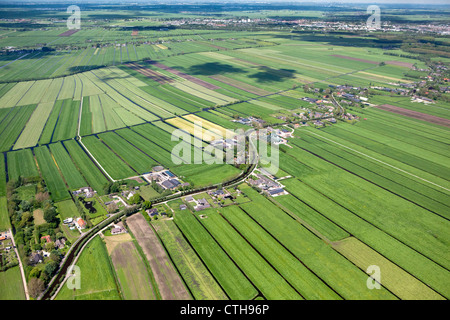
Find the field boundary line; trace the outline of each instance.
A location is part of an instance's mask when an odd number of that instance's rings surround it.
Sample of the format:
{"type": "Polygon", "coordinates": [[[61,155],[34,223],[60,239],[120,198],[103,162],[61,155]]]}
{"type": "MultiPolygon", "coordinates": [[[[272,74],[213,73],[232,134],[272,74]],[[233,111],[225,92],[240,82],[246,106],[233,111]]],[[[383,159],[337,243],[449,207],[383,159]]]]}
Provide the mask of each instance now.
{"type": "Polygon", "coordinates": [[[95,162],[108,177],[111,181],[115,182],[118,180],[113,179],[109,174],[101,165],[84,144],[80,135],[81,118],[82,114],[83,99],[84,97],[82,96],[80,103],[79,119],[78,124],[78,131],[77,135],[79,139],[79,141],[81,145],[85,150],[88,154],[95,162]]]}
{"type": "Polygon", "coordinates": [[[312,134],[313,134],[333,143],[359,154],[376,161],[381,163],[392,168],[407,174],[411,176],[438,187],[450,192],[450,189],[444,187],[440,185],[420,177],[409,172],[399,168],[380,160],[361,152],[349,147],[330,139],[318,134],[311,131],[308,132],[312,134]]]}

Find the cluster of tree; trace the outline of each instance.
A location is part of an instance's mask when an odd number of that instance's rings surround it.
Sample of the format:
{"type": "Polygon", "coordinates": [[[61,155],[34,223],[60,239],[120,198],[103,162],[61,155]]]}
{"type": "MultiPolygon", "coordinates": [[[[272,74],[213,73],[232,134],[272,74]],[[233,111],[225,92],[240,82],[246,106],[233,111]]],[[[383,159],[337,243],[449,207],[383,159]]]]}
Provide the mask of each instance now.
{"type": "Polygon", "coordinates": [[[126,180],[120,180],[122,181],[108,182],[108,183],[104,185],[103,190],[105,194],[109,194],[118,193],[121,191],[121,186],[128,186],[126,187],[132,186],[132,182],[130,182],[126,180]]]}
{"type": "Polygon", "coordinates": [[[44,266],[45,267],[38,267],[36,266],[32,268],[28,275],[28,288],[30,296],[36,299],[45,289],[51,279],[56,273],[62,260],[63,256],[58,250],[53,250],[44,266]]]}
{"type": "Polygon", "coordinates": [[[155,180],[152,180],[152,184],[151,185],[153,189],[164,197],[169,195],[173,192],[172,191],[168,189],[164,189],[163,187],[158,184],[157,184],[155,180]]]}
{"type": "Polygon", "coordinates": [[[133,195],[128,199],[128,203],[131,205],[137,205],[141,203],[143,199],[142,198],[139,193],[136,193],[133,195]]]}
{"type": "Polygon", "coordinates": [[[58,212],[56,210],[50,197],[44,181],[37,178],[31,178],[25,179],[20,177],[16,180],[10,180],[7,184],[7,195],[8,211],[14,234],[15,242],[24,265],[25,273],[28,279],[33,280],[29,284],[32,297],[36,297],[48,283],[56,271],[62,258],[62,253],[55,249],[54,240],[63,238],[63,234],[59,228],[58,212]],[[45,261],[43,266],[36,267],[30,259],[33,251],[44,250],[51,253],[49,258],[45,261]],[[25,186],[35,186],[35,194],[27,200],[20,199],[18,188],[25,186]],[[33,215],[33,211],[38,209],[42,210],[45,223],[39,225],[35,225],[33,215]],[[50,243],[40,237],[44,234],[50,236],[50,243]]]}

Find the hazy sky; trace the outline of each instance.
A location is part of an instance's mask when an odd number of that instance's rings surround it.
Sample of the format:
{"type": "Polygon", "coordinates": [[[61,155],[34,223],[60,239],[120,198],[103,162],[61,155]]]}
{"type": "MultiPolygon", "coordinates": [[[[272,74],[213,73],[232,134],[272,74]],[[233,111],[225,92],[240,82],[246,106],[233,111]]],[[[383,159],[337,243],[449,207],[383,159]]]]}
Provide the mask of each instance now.
{"type": "Polygon", "coordinates": [[[163,2],[172,3],[176,2],[183,3],[193,3],[191,2],[204,3],[210,2],[217,3],[255,2],[266,3],[306,3],[310,4],[315,2],[320,4],[327,3],[333,4],[356,3],[379,4],[416,4],[420,5],[433,4],[448,4],[450,8],[450,0],[336,0],[332,1],[328,0],[259,0],[188,0],[113,0],[19,0],[0,0],[0,3],[16,3],[20,2],[35,3],[74,3],[72,4],[81,3],[102,3],[106,2],[113,3],[140,3],[138,4],[147,3],[149,4],[154,3],[165,3],[163,2]]]}

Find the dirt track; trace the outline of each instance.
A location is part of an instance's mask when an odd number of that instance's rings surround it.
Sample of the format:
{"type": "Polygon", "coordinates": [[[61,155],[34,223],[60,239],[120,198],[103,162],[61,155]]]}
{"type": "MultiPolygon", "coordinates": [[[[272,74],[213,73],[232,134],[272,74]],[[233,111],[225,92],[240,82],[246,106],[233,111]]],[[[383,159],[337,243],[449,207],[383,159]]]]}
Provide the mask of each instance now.
{"type": "Polygon", "coordinates": [[[421,120],[440,125],[448,127],[450,127],[450,120],[448,119],[435,116],[416,111],[411,110],[387,104],[385,104],[381,105],[375,106],[376,108],[410,117],[412,118],[421,120]]]}
{"type": "Polygon", "coordinates": [[[149,263],[160,293],[163,300],[188,300],[192,299],[183,282],[176,271],[162,245],[159,241],[153,230],[141,214],[135,214],[127,219],[127,224],[143,251],[149,263]]]}

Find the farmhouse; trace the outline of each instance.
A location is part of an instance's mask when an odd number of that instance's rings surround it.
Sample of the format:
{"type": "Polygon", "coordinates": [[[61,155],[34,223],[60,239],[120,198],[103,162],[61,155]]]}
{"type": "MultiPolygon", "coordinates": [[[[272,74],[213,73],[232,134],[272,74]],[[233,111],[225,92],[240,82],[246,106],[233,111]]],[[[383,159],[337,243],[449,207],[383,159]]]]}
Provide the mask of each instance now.
{"type": "Polygon", "coordinates": [[[152,217],[156,215],[158,215],[158,210],[155,208],[151,208],[153,209],[147,209],[146,212],[150,217],[152,217]]]}
{"type": "Polygon", "coordinates": [[[67,224],[71,224],[73,222],[73,218],[68,218],[62,221],[64,222],[62,223],[67,224]]]}
{"type": "Polygon", "coordinates": [[[81,218],[79,218],[76,220],[76,224],[79,229],[82,229],[86,228],[86,224],[87,225],[85,221],[81,218]]]}
{"type": "Polygon", "coordinates": [[[72,192],[73,194],[78,196],[83,195],[87,198],[91,198],[95,195],[96,191],[95,191],[90,187],[84,187],[72,192]]]}
{"type": "Polygon", "coordinates": [[[60,249],[64,248],[65,246],[65,240],[66,239],[62,238],[55,241],[55,248],[60,249]]]}
{"type": "Polygon", "coordinates": [[[111,233],[112,235],[116,235],[124,233],[126,233],[126,229],[122,226],[118,225],[114,225],[114,228],[111,229],[111,233]]]}
{"type": "Polygon", "coordinates": [[[157,167],[153,167],[153,172],[149,173],[143,175],[144,178],[151,183],[156,182],[164,189],[173,190],[181,186],[189,186],[189,184],[187,183],[181,183],[175,174],[174,174],[168,170],[163,170],[165,169],[161,166],[155,166],[157,167]]]}
{"type": "Polygon", "coordinates": [[[201,199],[198,199],[197,201],[197,205],[193,208],[197,211],[203,210],[211,207],[211,206],[205,198],[201,199]]]}
{"type": "Polygon", "coordinates": [[[45,239],[47,243],[50,243],[51,241],[50,235],[45,235],[47,236],[42,236],[41,239],[45,239]]]}
{"type": "Polygon", "coordinates": [[[41,263],[43,260],[43,258],[39,253],[35,252],[36,253],[32,253],[30,258],[30,262],[32,262],[34,264],[41,263]]]}

